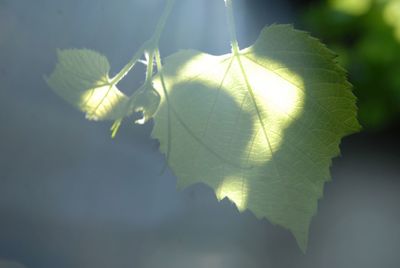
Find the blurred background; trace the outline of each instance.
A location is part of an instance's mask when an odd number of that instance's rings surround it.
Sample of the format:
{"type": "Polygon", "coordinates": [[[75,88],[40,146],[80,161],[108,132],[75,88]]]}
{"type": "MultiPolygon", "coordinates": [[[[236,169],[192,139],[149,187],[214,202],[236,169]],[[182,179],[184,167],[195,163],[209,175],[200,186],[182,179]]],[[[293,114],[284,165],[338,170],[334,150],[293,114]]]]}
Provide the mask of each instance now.
{"type": "MultiPolygon", "coordinates": [[[[56,66],[56,48],[89,48],[107,55],[114,74],[127,62],[139,46],[151,36],[165,0],[0,0],[0,268],[135,267],[194,267],[297,267],[353,267],[400,267],[400,261],[400,71],[400,0],[362,0],[280,1],[234,0],[239,45],[243,48],[253,44],[264,25],[275,23],[290,23],[320,39],[339,55],[338,60],[345,67],[358,99],[359,117],[364,131],[345,138],[341,146],[341,156],[335,159],[331,168],[333,181],[326,185],[324,198],[320,200],[318,214],[313,218],[307,254],[303,255],[287,230],[256,218],[248,211],[240,214],[228,200],[218,202],[212,190],[204,185],[198,184],[178,192],[175,187],[176,179],[168,170],[162,173],[164,158],[158,151],[158,142],[149,138],[152,125],[134,126],[131,120],[126,120],[116,138],[110,139],[109,123],[92,123],[52,92],[43,79],[56,66]]],[[[184,48],[193,48],[213,54],[227,54],[230,49],[225,17],[224,0],[178,0],[161,41],[161,53],[165,56],[184,48]]],[[[121,83],[120,89],[130,93],[144,81],[144,66],[140,66],[121,83]]]]}

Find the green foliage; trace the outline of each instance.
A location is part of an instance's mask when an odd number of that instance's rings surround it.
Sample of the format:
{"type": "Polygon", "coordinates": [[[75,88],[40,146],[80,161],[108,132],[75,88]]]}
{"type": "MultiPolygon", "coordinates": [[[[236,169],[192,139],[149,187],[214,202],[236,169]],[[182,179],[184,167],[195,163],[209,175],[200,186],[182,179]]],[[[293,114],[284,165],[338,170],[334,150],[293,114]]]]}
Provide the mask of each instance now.
{"type": "MultiPolygon", "coordinates": [[[[154,36],[140,48],[131,61],[113,78],[109,79],[109,65],[106,58],[91,50],[70,50],[58,51],[59,62],[47,81],[54,91],[87,115],[88,119],[105,120],[115,120],[112,130],[114,136],[123,118],[135,111],[143,111],[143,118],[138,124],[154,118],[154,127],[152,136],[160,141],[160,151],[166,155],[167,162],[178,178],[179,189],[197,182],[206,183],[214,189],[219,199],[230,198],[240,210],[250,209],[258,218],[265,217],[273,223],[286,227],[293,233],[301,249],[305,251],[307,243],[309,224],[316,211],[318,199],[322,196],[324,183],[330,178],[329,171],[331,159],[339,154],[339,144],[342,137],[358,130],[355,100],[343,69],[337,65],[334,54],[318,41],[304,32],[298,31],[287,25],[275,25],[265,28],[256,43],[248,48],[240,50],[234,33],[233,14],[230,9],[228,22],[231,35],[232,54],[215,56],[192,50],[182,51],[166,58],[162,66],[157,44],[168,13],[174,0],[168,0],[167,11],[163,14],[154,36]],[[148,58],[146,82],[131,97],[126,96],[115,87],[145,51],[148,58]],[[153,77],[153,61],[155,57],[158,74],[153,77]]],[[[231,2],[227,0],[227,8],[232,9],[231,2]]]]}
{"type": "Polygon", "coordinates": [[[324,0],[321,4],[310,7],[302,18],[306,27],[324,40],[339,53],[341,62],[349,71],[350,78],[355,87],[354,91],[358,99],[360,123],[367,129],[374,129],[382,127],[397,119],[400,115],[400,4],[400,0],[354,0],[350,1],[342,0],[324,0]]]}
{"type": "Polygon", "coordinates": [[[145,84],[139,89],[129,98],[115,86],[126,73],[124,69],[114,78],[110,79],[109,74],[110,66],[106,57],[94,51],[86,49],[69,49],[58,51],[58,63],[54,71],[46,80],[50,87],[59,95],[78,109],[86,114],[86,118],[90,120],[116,120],[111,129],[113,138],[114,137],[124,117],[131,115],[134,111],[143,113],[143,117],[135,122],[141,124],[146,123],[153,115],[159,106],[160,97],[150,84],[145,84]]]}
{"type": "Polygon", "coordinates": [[[306,248],[310,220],[317,208],[317,201],[322,195],[324,182],[329,179],[329,168],[332,158],[340,152],[338,147],[341,137],[358,130],[359,126],[356,119],[355,98],[342,70],[336,65],[333,54],[316,40],[309,37],[306,33],[294,30],[288,25],[275,25],[264,29],[257,42],[252,46],[241,51],[238,56],[233,55],[213,56],[195,51],[183,51],[168,57],[162,70],[165,92],[159,75],[153,84],[162,97],[161,105],[154,118],[155,124],[152,136],[160,141],[160,150],[167,155],[169,164],[179,179],[177,184],[182,188],[196,182],[203,182],[215,189],[218,198],[227,197],[236,203],[240,210],[249,209],[259,217],[266,217],[272,222],[291,229],[302,249],[306,248]]]}

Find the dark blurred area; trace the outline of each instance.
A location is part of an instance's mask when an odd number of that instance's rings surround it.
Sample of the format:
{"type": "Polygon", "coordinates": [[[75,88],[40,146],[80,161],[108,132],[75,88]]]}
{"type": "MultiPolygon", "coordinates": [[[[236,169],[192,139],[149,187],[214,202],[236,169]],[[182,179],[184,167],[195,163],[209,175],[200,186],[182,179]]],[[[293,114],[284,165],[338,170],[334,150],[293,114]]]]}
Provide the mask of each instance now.
{"type": "MultiPolygon", "coordinates": [[[[204,185],[198,184],[181,191],[175,189],[176,179],[168,169],[163,174],[164,158],[158,151],[158,143],[149,137],[152,125],[134,126],[131,120],[125,120],[116,138],[111,140],[109,129],[111,124],[90,122],[52,92],[42,77],[54,69],[57,48],[89,48],[107,55],[114,74],[126,63],[141,44],[150,37],[165,2],[161,0],[0,0],[0,268],[161,267],[227,267],[307,267],[396,268],[400,266],[400,130],[400,0],[257,1],[253,0],[234,0],[238,37],[242,48],[253,44],[263,26],[274,23],[290,23],[320,39],[339,55],[338,60],[349,71],[349,79],[359,100],[359,114],[364,130],[342,140],[341,154],[332,164],[332,181],[326,185],[325,193],[310,229],[310,242],[307,254],[303,255],[288,231],[265,220],[256,219],[251,212],[239,213],[228,200],[218,202],[212,190],[204,185]]],[[[226,26],[223,0],[178,0],[161,41],[161,52],[165,56],[184,48],[193,48],[213,54],[229,53],[229,38],[226,26]]],[[[144,81],[144,66],[140,66],[121,83],[121,90],[131,92],[144,81]]]]}

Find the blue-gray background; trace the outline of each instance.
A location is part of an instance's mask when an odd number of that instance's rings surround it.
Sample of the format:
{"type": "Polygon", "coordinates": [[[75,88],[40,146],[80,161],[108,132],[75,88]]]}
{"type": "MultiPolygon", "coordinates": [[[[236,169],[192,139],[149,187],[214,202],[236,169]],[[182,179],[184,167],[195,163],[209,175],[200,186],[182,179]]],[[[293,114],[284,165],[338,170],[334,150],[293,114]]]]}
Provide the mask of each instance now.
{"type": "MultiPolygon", "coordinates": [[[[156,141],[150,139],[151,124],[136,127],[127,119],[114,141],[110,138],[109,123],[87,122],[81,113],[73,109],[50,90],[42,77],[50,73],[56,63],[56,48],[91,48],[108,56],[114,73],[120,69],[140,45],[151,35],[164,4],[164,0],[0,0],[0,259],[15,260],[29,268],[146,267],[219,267],[223,268],[250,267],[353,267],[400,267],[400,178],[399,133],[393,125],[377,132],[366,132],[346,138],[342,145],[342,156],[334,160],[332,170],[333,182],[327,184],[324,197],[319,204],[319,210],[311,225],[309,248],[306,255],[302,254],[289,232],[264,220],[258,220],[249,212],[240,213],[227,201],[217,202],[211,189],[203,185],[195,185],[179,193],[175,187],[176,179],[168,170],[161,174],[164,162],[156,141]]],[[[183,48],[195,48],[214,54],[229,53],[229,39],[226,29],[223,0],[178,0],[161,42],[162,54],[167,55],[183,48]]],[[[250,46],[266,23],[297,23],[297,7],[288,1],[270,1],[236,0],[236,15],[240,47],[250,46]]],[[[142,65],[121,84],[124,91],[131,92],[145,79],[142,65]]]]}

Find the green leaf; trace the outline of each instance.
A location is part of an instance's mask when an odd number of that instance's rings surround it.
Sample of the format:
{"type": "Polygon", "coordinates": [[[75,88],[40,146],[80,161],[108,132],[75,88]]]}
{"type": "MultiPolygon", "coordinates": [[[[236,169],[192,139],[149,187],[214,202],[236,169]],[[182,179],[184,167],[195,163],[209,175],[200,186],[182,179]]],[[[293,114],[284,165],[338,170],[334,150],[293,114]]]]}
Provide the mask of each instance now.
{"type": "Polygon", "coordinates": [[[301,249],[305,252],[310,222],[317,209],[318,199],[322,197],[324,183],[330,179],[329,171],[332,158],[339,154],[339,144],[342,137],[358,130],[359,126],[356,116],[356,100],[347,81],[345,72],[337,65],[334,54],[318,41],[304,32],[298,31],[287,25],[274,25],[265,28],[254,45],[240,51],[239,55],[214,56],[191,50],[182,51],[167,58],[164,66],[154,81],[154,86],[161,96],[160,106],[154,117],[155,125],[151,136],[160,140],[160,150],[166,154],[168,163],[178,178],[178,187],[182,188],[197,182],[203,182],[214,188],[219,199],[227,197],[235,203],[239,210],[249,209],[258,217],[265,217],[273,223],[286,227],[293,233],[301,249]]]}
{"type": "Polygon", "coordinates": [[[52,74],[46,80],[49,85],[55,92],[82,112],[86,113],[86,117],[91,120],[116,120],[130,114],[129,98],[122,93],[111,81],[109,74],[110,67],[107,58],[96,52],[85,49],[69,49],[58,51],[58,62],[52,74]]]}

